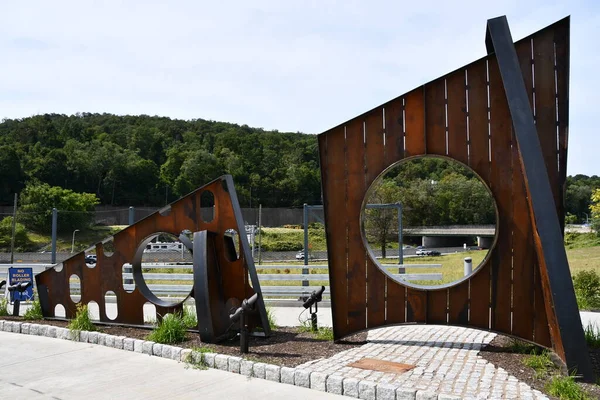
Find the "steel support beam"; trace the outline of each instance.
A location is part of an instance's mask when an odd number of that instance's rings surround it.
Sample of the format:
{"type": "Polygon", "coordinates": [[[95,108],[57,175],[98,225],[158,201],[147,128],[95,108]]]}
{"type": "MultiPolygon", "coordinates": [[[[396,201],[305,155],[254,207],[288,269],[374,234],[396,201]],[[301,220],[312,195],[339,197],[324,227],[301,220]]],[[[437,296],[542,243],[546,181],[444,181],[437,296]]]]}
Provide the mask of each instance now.
{"type": "Polygon", "coordinates": [[[521,69],[506,17],[505,16],[487,20],[486,45],[488,53],[495,53],[499,68],[517,142],[531,212],[535,244],[538,251],[538,258],[550,330],[556,351],[566,363],[569,370],[575,371],[587,381],[595,380],[573,287],[558,215],[542,150],[521,69]]]}

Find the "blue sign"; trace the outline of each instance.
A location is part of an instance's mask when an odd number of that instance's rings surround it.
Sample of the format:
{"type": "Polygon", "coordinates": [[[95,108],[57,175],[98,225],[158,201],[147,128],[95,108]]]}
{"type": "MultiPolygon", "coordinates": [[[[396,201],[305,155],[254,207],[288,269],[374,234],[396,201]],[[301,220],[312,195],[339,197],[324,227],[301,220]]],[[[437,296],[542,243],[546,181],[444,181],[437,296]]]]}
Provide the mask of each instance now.
{"type": "Polygon", "coordinates": [[[34,278],[32,268],[9,268],[8,273],[8,282],[9,282],[7,286],[11,286],[23,282],[32,282],[32,283],[24,292],[11,291],[11,303],[18,299],[18,300],[22,301],[33,300],[33,281],[34,278]]]}

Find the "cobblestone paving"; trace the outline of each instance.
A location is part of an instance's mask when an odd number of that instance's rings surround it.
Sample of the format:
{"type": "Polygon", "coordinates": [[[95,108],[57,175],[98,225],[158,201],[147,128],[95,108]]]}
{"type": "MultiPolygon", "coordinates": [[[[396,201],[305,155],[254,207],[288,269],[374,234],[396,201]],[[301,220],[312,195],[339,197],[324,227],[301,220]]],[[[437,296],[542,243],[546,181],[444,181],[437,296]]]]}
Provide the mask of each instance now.
{"type": "Polygon", "coordinates": [[[400,387],[427,391],[456,396],[466,399],[547,399],[545,395],[510,375],[503,368],[497,368],[486,360],[478,356],[479,350],[493,339],[497,334],[467,328],[457,327],[422,325],[411,325],[379,328],[368,332],[368,344],[339,353],[330,358],[312,361],[298,367],[331,375],[394,385],[400,387]],[[350,367],[346,365],[366,357],[414,365],[413,370],[400,374],[379,372],[350,367]]]}

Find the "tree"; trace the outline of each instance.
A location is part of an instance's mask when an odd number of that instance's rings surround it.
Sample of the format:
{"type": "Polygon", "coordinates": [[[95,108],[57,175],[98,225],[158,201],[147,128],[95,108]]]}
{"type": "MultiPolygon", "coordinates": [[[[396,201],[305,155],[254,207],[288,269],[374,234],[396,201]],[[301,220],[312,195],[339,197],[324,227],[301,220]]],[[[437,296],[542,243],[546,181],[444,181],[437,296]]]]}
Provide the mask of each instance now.
{"type": "Polygon", "coordinates": [[[20,200],[21,204],[19,211],[19,219],[26,227],[35,231],[47,233],[51,231],[52,221],[52,209],[56,207],[59,212],[59,220],[58,229],[63,232],[67,232],[77,229],[82,229],[90,226],[93,222],[93,215],[94,207],[100,202],[95,194],[87,193],[77,193],[70,190],[55,186],[53,187],[47,184],[29,183],[21,194],[20,200]]]}
{"type": "MultiPolygon", "coordinates": [[[[397,209],[385,208],[373,208],[365,210],[365,220],[364,224],[367,237],[380,244],[383,258],[386,258],[386,247],[392,234],[397,232],[397,209]]],[[[400,191],[397,185],[391,180],[384,179],[379,186],[376,187],[368,198],[367,204],[384,204],[397,202],[400,196],[400,191]]]]}
{"type": "Polygon", "coordinates": [[[24,178],[19,156],[13,147],[9,146],[0,146],[0,176],[3,179],[0,179],[0,203],[12,204],[14,193],[18,193],[22,189],[24,178]]]}
{"type": "Polygon", "coordinates": [[[592,226],[598,236],[600,236],[600,189],[595,189],[591,197],[591,203],[590,208],[592,219],[592,226]]]}

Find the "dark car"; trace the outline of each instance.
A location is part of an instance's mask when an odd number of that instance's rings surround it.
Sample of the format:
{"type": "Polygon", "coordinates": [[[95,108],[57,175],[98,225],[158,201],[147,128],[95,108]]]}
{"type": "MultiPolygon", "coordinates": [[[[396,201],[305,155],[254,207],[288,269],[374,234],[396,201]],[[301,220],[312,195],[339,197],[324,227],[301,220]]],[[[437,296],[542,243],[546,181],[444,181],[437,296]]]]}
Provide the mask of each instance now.
{"type": "Polygon", "coordinates": [[[95,255],[87,255],[86,254],[85,259],[86,264],[95,265],[97,261],[97,256],[95,255]]]}

